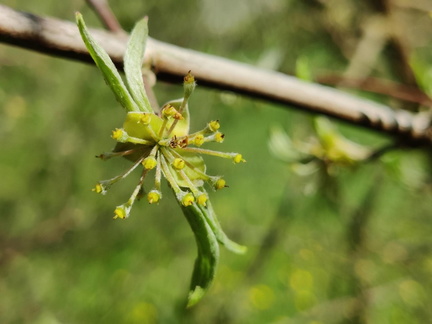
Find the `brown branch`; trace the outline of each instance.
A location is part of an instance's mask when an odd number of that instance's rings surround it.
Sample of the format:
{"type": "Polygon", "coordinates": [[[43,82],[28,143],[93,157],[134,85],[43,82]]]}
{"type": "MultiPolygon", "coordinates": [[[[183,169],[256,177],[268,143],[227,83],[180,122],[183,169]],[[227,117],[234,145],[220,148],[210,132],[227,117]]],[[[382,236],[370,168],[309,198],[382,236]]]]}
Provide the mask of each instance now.
{"type": "MultiPolygon", "coordinates": [[[[432,144],[432,135],[429,130],[430,122],[429,116],[394,110],[387,106],[351,96],[338,90],[299,80],[293,77],[276,72],[262,69],[226,59],[167,44],[150,38],[147,43],[146,62],[151,63],[158,79],[171,82],[181,82],[183,76],[191,69],[201,86],[223,89],[274,102],[303,110],[327,115],[354,124],[400,137],[408,141],[432,144]]],[[[81,39],[74,23],[34,15],[17,11],[0,4],[0,42],[2,42],[53,55],[88,62],[92,61],[81,39]]],[[[102,44],[117,66],[121,67],[126,43],[125,39],[108,32],[97,30],[90,30],[97,41],[102,44]]]]}

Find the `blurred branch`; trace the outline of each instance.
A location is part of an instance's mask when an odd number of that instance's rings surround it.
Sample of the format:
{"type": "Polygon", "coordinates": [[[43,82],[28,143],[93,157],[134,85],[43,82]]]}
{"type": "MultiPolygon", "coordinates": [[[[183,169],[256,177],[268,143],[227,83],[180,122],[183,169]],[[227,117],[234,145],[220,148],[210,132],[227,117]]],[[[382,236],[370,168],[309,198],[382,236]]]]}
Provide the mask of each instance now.
{"type": "MultiPolygon", "coordinates": [[[[276,72],[262,69],[226,59],[171,45],[150,38],[147,44],[146,63],[151,64],[158,78],[165,81],[180,83],[184,75],[191,70],[201,85],[213,88],[226,90],[320,114],[324,114],[350,123],[403,138],[407,142],[431,145],[432,141],[429,115],[415,114],[400,110],[394,110],[387,106],[351,96],[335,89],[301,81],[296,78],[276,72]]],[[[74,23],[17,11],[0,4],[0,42],[6,43],[61,57],[88,62],[92,62],[74,23]]],[[[98,42],[102,44],[117,66],[121,67],[126,43],[126,39],[115,34],[99,30],[91,30],[92,33],[98,42]]]]}
{"type": "Polygon", "coordinates": [[[378,15],[381,15],[388,25],[387,29],[388,33],[388,44],[390,51],[390,55],[387,56],[398,76],[400,81],[407,85],[419,88],[414,72],[412,69],[409,61],[410,51],[408,44],[405,39],[401,25],[394,12],[394,5],[392,0],[368,0],[370,6],[375,10],[378,15]]]}
{"type": "Polygon", "coordinates": [[[107,0],[86,0],[89,6],[93,9],[107,29],[112,32],[118,34],[125,34],[125,33],[118,21],[116,17],[109,6],[107,0]]]}
{"type": "Polygon", "coordinates": [[[432,107],[432,99],[424,92],[416,87],[377,78],[369,77],[362,79],[352,78],[348,78],[338,75],[326,75],[315,79],[317,82],[329,85],[334,85],[352,88],[384,95],[400,100],[411,102],[425,106],[432,107]]]}

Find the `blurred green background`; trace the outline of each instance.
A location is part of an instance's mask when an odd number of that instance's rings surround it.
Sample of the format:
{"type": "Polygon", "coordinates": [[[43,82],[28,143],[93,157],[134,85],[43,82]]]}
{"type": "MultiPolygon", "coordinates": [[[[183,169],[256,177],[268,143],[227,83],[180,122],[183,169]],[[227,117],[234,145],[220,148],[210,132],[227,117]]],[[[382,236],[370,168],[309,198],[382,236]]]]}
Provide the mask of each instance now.
{"type": "MultiPolygon", "coordinates": [[[[104,196],[93,194],[90,189],[99,181],[118,174],[130,164],[120,159],[103,162],[93,157],[112,148],[111,130],[122,125],[124,115],[97,69],[89,65],[52,57],[0,44],[0,323],[397,323],[428,323],[432,317],[432,257],[431,154],[425,150],[393,151],[376,160],[348,168],[338,166],[320,167],[310,176],[284,162],[268,150],[270,131],[279,126],[297,141],[306,141],[313,137],[312,116],[303,112],[223,92],[198,87],[191,100],[192,130],[200,130],[210,119],[220,119],[225,135],[224,150],[241,152],[248,162],[234,167],[229,161],[207,158],[210,174],[224,174],[230,188],[210,195],[225,231],[233,239],[249,247],[248,255],[240,256],[223,251],[215,283],[203,301],[191,310],[182,310],[196,253],[194,238],[175,201],[167,189],[159,206],[137,203],[128,221],[112,221],[113,209],[128,198],[137,177],[121,183],[104,196]]],[[[149,15],[150,35],[159,40],[291,74],[300,72],[312,81],[327,76],[342,76],[353,64],[352,57],[371,18],[383,16],[382,1],[257,0],[135,1],[110,0],[110,4],[124,28],[129,31],[137,19],[149,15]]],[[[402,38],[419,86],[426,92],[430,91],[432,47],[431,1],[399,1],[393,1],[391,16],[402,38]]],[[[77,10],[82,12],[89,26],[102,26],[83,0],[41,0],[37,1],[3,0],[3,4],[25,11],[72,21],[77,10]]],[[[402,83],[414,83],[397,69],[401,66],[393,46],[383,46],[363,77],[379,77],[402,83]]],[[[377,148],[390,142],[390,138],[336,122],[347,138],[377,148]]],[[[182,96],[182,86],[158,83],[155,90],[160,103],[182,96]]],[[[403,108],[413,106],[385,96],[346,89],[354,94],[403,108]]]]}

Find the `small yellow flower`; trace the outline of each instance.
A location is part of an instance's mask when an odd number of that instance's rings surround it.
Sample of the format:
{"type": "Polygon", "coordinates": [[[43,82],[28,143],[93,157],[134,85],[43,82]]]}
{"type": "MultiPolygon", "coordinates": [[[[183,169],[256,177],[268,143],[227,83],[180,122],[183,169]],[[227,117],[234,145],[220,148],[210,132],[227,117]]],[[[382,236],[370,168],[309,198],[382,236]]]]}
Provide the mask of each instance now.
{"type": "Polygon", "coordinates": [[[235,155],[233,159],[234,163],[246,162],[243,158],[241,154],[236,154],[238,155],[235,155]]]}
{"type": "Polygon", "coordinates": [[[142,164],[146,170],[150,170],[155,168],[157,165],[157,161],[155,157],[153,156],[149,156],[143,160],[142,164]]]}
{"type": "Polygon", "coordinates": [[[216,132],[220,127],[220,125],[219,121],[215,120],[213,121],[212,121],[208,124],[209,128],[212,132],[216,132]]]}
{"type": "Polygon", "coordinates": [[[215,189],[218,190],[223,188],[226,187],[226,181],[223,179],[221,178],[217,180],[214,186],[215,189]]]}
{"type": "Polygon", "coordinates": [[[124,219],[128,217],[126,209],[122,206],[118,206],[114,211],[114,215],[116,215],[112,218],[117,219],[117,218],[124,219]]]}
{"type": "Polygon", "coordinates": [[[144,179],[148,175],[150,170],[154,170],[154,189],[147,194],[148,203],[158,203],[162,197],[161,190],[161,178],[165,177],[180,203],[184,206],[190,206],[195,203],[201,206],[207,206],[208,197],[203,184],[208,183],[212,188],[217,190],[226,187],[226,181],[220,177],[209,176],[206,172],[206,166],[202,157],[203,154],[230,159],[235,163],[245,162],[241,154],[221,152],[200,148],[206,142],[223,142],[224,134],[219,132],[220,124],[218,120],[214,120],[208,123],[205,128],[193,134],[189,134],[189,114],[187,100],[195,86],[195,81],[190,72],[185,78],[184,99],[171,101],[163,106],[160,115],[142,111],[132,111],[128,112],[122,128],[118,128],[113,131],[112,137],[119,142],[113,152],[101,154],[106,159],[117,156],[122,156],[133,162],[132,166],[122,174],[111,179],[99,182],[93,190],[98,193],[104,194],[112,185],[132,173],[138,166],[142,165],[142,172],[141,179],[127,202],[115,209],[114,218],[124,219],[128,217],[133,203],[142,196],[144,179]]]}
{"type": "Polygon", "coordinates": [[[215,134],[215,141],[219,143],[222,143],[224,139],[224,137],[225,137],[223,133],[217,132],[215,134]]]}
{"type": "Polygon", "coordinates": [[[156,190],[152,190],[152,191],[148,193],[147,198],[147,199],[150,204],[157,203],[158,203],[161,197],[161,196],[160,192],[156,190]]]}
{"type": "Polygon", "coordinates": [[[102,185],[98,183],[99,184],[96,184],[94,188],[91,190],[97,193],[102,193],[104,191],[102,185]]]}
{"type": "Polygon", "coordinates": [[[206,206],[206,203],[208,199],[207,195],[203,193],[204,194],[200,194],[197,198],[197,202],[199,205],[206,206]]]}
{"type": "Polygon", "coordinates": [[[165,117],[171,117],[178,120],[183,119],[184,119],[182,115],[179,111],[175,109],[175,107],[169,104],[166,104],[162,109],[162,115],[165,117]]]}
{"type": "Polygon", "coordinates": [[[188,193],[182,198],[182,202],[183,206],[187,206],[185,207],[192,205],[194,203],[195,199],[192,193],[188,193]]]}
{"type": "Polygon", "coordinates": [[[151,121],[151,114],[147,113],[143,113],[140,117],[138,121],[140,123],[144,125],[149,125],[151,121]]]}
{"type": "Polygon", "coordinates": [[[116,140],[122,137],[123,133],[123,130],[118,128],[116,128],[116,129],[112,131],[112,135],[111,137],[116,140]]]}
{"type": "Polygon", "coordinates": [[[173,162],[172,165],[175,166],[173,167],[179,170],[183,169],[185,166],[185,162],[184,160],[180,158],[176,158],[173,162]]]}
{"type": "Polygon", "coordinates": [[[199,134],[195,136],[193,144],[194,144],[194,145],[199,147],[199,146],[203,145],[205,139],[204,136],[205,135],[199,134]]]}

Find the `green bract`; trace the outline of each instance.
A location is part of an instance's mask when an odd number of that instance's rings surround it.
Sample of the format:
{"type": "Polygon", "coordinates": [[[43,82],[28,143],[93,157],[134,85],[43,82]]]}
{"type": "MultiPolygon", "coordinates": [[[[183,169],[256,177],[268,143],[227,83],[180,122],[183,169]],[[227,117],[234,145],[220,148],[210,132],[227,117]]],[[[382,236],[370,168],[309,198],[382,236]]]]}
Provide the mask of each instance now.
{"type": "Polygon", "coordinates": [[[114,130],[111,137],[117,141],[114,151],[101,154],[100,158],[105,159],[120,156],[132,161],[132,166],[122,174],[108,180],[100,181],[93,190],[104,195],[112,185],[126,177],[134,170],[141,166],[142,172],[138,183],[127,202],[117,206],[114,212],[114,218],[125,219],[129,217],[134,202],[145,195],[149,203],[158,203],[162,197],[161,186],[162,176],[167,180],[195,236],[198,252],[193,272],[187,306],[189,307],[197,303],[203,296],[213,281],[219,257],[219,243],[235,253],[244,253],[246,248],[228,239],[222,230],[209,200],[205,184],[216,190],[225,187],[225,180],[220,176],[207,175],[203,154],[231,159],[233,163],[245,162],[241,154],[221,152],[200,148],[207,142],[222,142],[225,136],[218,131],[220,125],[218,121],[211,121],[199,132],[189,133],[189,115],[188,100],[196,85],[194,78],[190,72],[184,78],[184,97],[167,103],[161,108],[159,115],[154,112],[146,94],[141,71],[147,35],[147,17],[137,23],[131,34],[124,59],[124,67],[126,78],[125,84],[108,55],[101,46],[97,44],[87,30],[81,14],[77,13],[76,18],[81,35],[91,55],[120,104],[126,109],[127,115],[122,127],[114,130]],[[149,173],[154,173],[154,182],[152,190],[146,194],[142,185],[149,173]]]}

